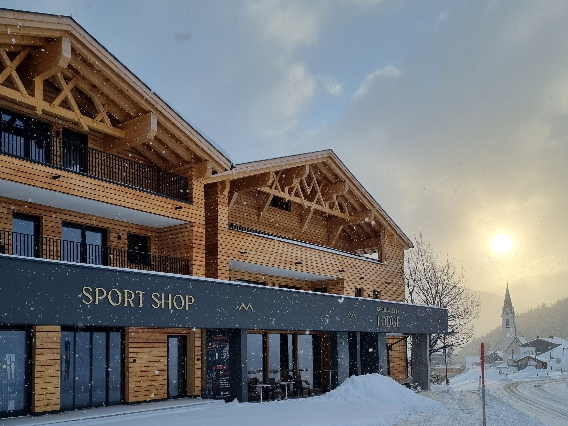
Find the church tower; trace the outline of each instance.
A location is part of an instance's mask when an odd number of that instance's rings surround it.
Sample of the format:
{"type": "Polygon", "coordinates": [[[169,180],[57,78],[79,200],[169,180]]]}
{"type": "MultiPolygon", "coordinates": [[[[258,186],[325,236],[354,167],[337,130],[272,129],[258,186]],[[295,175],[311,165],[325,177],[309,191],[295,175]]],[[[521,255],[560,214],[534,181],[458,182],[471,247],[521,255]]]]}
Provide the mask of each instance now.
{"type": "Polygon", "coordinates": [[[504,354],[507,349],[516,336],[515,314],[507,284],[504,303],[502,310],[502,349],[504,354]]]}

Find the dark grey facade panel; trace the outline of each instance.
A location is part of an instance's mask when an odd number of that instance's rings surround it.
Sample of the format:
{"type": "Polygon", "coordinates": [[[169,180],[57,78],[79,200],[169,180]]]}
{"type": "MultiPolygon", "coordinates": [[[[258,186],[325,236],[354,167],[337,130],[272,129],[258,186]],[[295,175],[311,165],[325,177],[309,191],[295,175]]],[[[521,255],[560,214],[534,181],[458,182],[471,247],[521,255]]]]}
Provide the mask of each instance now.
{"type": "Polygon", "coordinates": [[[400,303],[241,284],[217,280],[96,266],[0,255],[0,325],[17,325],[36,324],[74,326],[101,326],[124,327],[128,326],[161,327],[230,328],[276,330],[388,332],[408,334],[437,333],[447,332],[447,310],[438,308],[400,303]]]}

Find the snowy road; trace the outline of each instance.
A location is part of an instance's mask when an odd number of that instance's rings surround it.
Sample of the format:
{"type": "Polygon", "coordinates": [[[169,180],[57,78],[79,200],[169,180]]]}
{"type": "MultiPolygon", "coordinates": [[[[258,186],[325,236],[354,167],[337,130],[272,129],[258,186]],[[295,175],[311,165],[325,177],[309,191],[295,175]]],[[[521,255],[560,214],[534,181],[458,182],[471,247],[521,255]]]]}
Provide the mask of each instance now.
{"type": "Polygon", "coordinates": [[[520,410],[538,419],[548,425],[555,425],[564,426],[568,424],[568,391],[565,378],[557,378],[555,379],[546,379],[512,382],[500,387],[498,386],[492,386],[492,391],[497,395],[507,401],[520,410]]]}

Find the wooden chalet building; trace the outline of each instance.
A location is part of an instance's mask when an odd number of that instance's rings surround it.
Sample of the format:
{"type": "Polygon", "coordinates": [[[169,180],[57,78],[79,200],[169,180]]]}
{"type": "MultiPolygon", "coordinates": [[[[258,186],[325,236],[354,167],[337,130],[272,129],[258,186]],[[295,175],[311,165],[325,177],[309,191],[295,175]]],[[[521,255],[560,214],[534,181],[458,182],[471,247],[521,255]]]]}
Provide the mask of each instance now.
{"type": "Polygon", "coordinates": [[[351,375],[378,372],[403,380],[407,378],[407,337],[412,336],[413,377],[423,388],[428,386],[428,334],[447,331],[447,313],[443,309],[404,304],[403,253],[413,244],[331,150],[235,165],[175,112],[71,18],[0,9],[0,417],[187,396],[249,400],[251,380],[289,380],[322,392],[335,387],[351,375]]]}

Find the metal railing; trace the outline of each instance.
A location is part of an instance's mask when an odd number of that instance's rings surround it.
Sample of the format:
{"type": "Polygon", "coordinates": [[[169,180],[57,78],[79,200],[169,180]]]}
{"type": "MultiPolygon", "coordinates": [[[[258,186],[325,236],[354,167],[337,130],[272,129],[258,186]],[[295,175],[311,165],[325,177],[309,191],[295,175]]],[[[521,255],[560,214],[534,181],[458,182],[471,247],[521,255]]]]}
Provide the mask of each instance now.
{"type": "Polygon", "coordinates": [[[115,267],[178,274],[189,275],[189,260],[162,255],[129,250],[93,244],[87,244],[78,242],[47,237],[38,238],[37,236],[7,231],[0,231],[0,254],[16,255],[87,264],[102,265],[115,267]]]}
{"type": "Polygon", "coordinates": [[[98,178],[163,195],[172,198],[185,201],[189,201],[189,183],[187,177],[177,175],[142,163],[88,147],[76,140],[52,136],[49,132],[40,131],[35,128],[28,128],[11,123],[0,123],[1,143],[0,152],[29,160],[98,178]]]}

